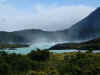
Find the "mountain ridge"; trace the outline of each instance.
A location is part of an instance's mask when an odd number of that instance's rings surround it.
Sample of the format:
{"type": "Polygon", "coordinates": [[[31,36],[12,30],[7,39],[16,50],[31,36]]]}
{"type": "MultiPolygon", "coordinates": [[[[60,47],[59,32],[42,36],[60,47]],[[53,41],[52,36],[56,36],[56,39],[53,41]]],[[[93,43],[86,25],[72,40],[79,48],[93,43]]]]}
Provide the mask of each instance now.
{"type": "MultiPolygon", "coordinates": [[[[69,39],[74,40],[72,39],[77,40],[83,40],[84,38],[84,40],[88,39],[92,39],[100,37],[100,35],[97,34],[100,34],[100,8],[99,6],[96,10],[91,13],[89,14],[91,15],[89,15],[80,21],[73,25],[71,25],[73,26],[68,29],[68,33],[69,39]]],[[[64,30],[65,32],[67,31],[65,30],[64,30]]]]}
{"type": "Polygon", "coordinates": [[[98,8],[89,15],[80,21],[73,25],[68,29],[66,29],[58,31],[46,31],[39,29],[29,29],[17,31],[10,32],[4,31],[0,31],[0,43],[34,43],[47,42],[51,43],[49,42],[57,42],[70,41],[68,42],[74,41],[78,41],[82,40],[80,41],[95,39],[95,38],[99,38],[100,36],[100,7],[98,8]]]}

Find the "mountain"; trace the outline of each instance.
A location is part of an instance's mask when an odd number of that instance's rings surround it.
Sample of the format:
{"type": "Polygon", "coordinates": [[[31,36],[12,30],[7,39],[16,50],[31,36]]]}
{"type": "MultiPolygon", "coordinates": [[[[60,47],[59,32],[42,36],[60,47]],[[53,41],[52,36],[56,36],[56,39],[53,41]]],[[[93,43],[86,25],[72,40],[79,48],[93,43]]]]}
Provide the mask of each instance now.
{"type": "Polygon", "coordinates": [[[80,21],[79,22],[75,24],[71,27],[70,28],[63,31],[65,34],[67,31],[67,36],[68,40],[85,40],[92,39],[100,37],[100,7],[98,8],[85,18],[80,21]]]}
{"type": "Polygon", "coordinates": [[[96,38],[98,39],[95,39],[83,42],[79,43],[65,43],[57,44],[53,46],[50,48],[48,49],[51,50],[64,50],[65,48],[65,50],[69,49],[73,49],[86,50],[92,49],[96,50],[100,50],[100,38],[96,38]]]}
{"type": "Polygon", "coordinates": [[[0,34],[0,44],[6,44],[11,43],[9,44],[18,43],[25,43],[26,41],[27,40],[22,37],[15,34],[11,32],[7,32],[1,31],[0,34]]]}
{"type": "Polygon", "coordinates": [[[43,43],[58,42],[64,41],[65,40],[63,36],[64,36],[63,32],[58,32],[60,31],[56,32],[57,31],[53,32],[50,32],[37,29],[28,29],[26,30],[17,31],[11,32],[6,32],[0,31],[0,43],[4,43],[2,44],[6,43],[4,44],[10,43],[10,44],[14,43],[15,45],[15,43],[20,44],[25,44],[23,43],[31,44],[38,43],[36,44],[43,43]]]}
{"type": "Polygon", "coordinates": [[[51,31],[45,31],[38,29],[31,29],[16,31],[12,32],[8,32],[0,31],[0,43],[27,43],[31,44],[38,43],[36,44],[40,43],[44,43],[57,42],[72,41],[89,40],[93,39],[98,38],[100,37],[100,7],[98,8],[88,16],[77,23],[73,25],[73,26],[68,29],[66,29],[61,31],[57,31],[51,32],[53,31],[49,32],[51,31]]]}
{"type": "Polygon", "coordinates": [[[45,31],[38,29],[27,29],[29,30],[24,30],[12,32],[15,34],[22,37],[28,41],[28,42],[33,44],[36,43],[44,43],[47,42],[45,43],[56,42],[60,42],[65,40],[64,36],[66,35],[62,34],[64,33],[59,31],[55,32],[57,31],[53,32],[45,31]]]}

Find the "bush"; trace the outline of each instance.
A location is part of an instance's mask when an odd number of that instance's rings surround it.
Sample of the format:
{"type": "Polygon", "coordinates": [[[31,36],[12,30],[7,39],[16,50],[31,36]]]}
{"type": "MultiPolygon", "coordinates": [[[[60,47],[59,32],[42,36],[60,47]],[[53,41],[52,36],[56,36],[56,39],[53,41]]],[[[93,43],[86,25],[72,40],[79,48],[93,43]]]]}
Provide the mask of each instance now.
{"type": "Polygon", "coordinates": [[[31,58],[33,60],[40,61],[44,61],[49,60],[49,58],[50,54],[48,50],[43,50],[37,49],[37,51],[33,51],[28,54],[29,58],[31,58]]]}

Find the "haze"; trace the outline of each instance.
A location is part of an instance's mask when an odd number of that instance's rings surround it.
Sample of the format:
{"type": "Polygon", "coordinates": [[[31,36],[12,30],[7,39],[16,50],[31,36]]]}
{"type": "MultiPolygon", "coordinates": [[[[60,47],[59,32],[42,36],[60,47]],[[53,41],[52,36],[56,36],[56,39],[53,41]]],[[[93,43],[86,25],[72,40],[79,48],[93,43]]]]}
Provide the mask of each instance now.
{"type": "MultiPolygon", "coordinates": [[[[60,1],[62,0],[55,1],[57,0],[52,1],[48,0],[49,1],[44,0],[40,1],[42,0],[32,0],[34,1],[30,0],[0,0],[0,31],[13,31],[27,29],[40,29],[48,31],[51,31],[62,30],[70,27],[77,22],[85,17],[90,13],[97,7],[94,2],[94,6],[91,6],[91,4],[85,5],[88,3],[84,3],[84,1],[78,0],[76,5],[74,2],[76,1],[72,0],[67,1],[64,0],[60,1]],[[71,1],[71,5],[69,2],[71,1]],[[83,2],[83,5],[82,3],[83,2]]],[[[91,1],[92,2],[93,4],[93,1],[91,1]]],[[[88,0],[87,2],[89,2],[88,0]]]]}

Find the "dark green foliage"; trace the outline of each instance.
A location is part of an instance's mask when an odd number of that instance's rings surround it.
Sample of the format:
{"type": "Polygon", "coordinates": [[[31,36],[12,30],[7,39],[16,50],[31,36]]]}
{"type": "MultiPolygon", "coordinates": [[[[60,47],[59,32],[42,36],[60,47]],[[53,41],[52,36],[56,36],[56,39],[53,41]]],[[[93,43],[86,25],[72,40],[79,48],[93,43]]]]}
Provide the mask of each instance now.
{"type": "Polygon", "coordinates": [[[51,53],[47,50],[43,50],[37,49],[37,51],[33,51],[26,55],[15,54],[13,53],[14,54],[9,54],[3,51],[4,52],[0,52],[0,75],[100,75],[100,54],[98,53],[96,54],[92,53],[93,49],[89,50],[91,52],[81,53],[80,51],[76,53],[71,53],[59,54],[55,54],[51,53]],[[63,57],[63,58],[60,57],[64,56],[63,57]]]}
{"type": "Polygon", "coordinates": [[[4,56],[8,55],[8,53],[4,51],[0,51],[0,56],[4,56]]]}
{"type": "Polygon", "coordinates": [[[22,44],[0,44],[0,49],[3,50],[1,49],[11,48],[9,49],[19,48],[28,47],[30,45],[22,44]]]}
{"type": "Polygon", "coordinates": [[[88,53],[92,53],[94,49],[92,48],[91,48],[86,52],[88,53]]]}
{"type": "Polygon", "coordinates": [[[43,50],[43,51],[39,49],[36,50],[38,51],[33,51],[27,55],[33,60],[41,61],[45,61],[49,59],[49,56],[50,54],[48,50],[43,50]]]}
{"type": "Polygon", "coordinates": [[[46,67],[45,63],[40,62],[40,61],[44,61],[44,62],[48,60],[49,60],[49,51],[44,51],[36,50],[38,51],[33,51],[27,55],[23,55],[12,53],[14,54],[9,54],[3,51],[0,51],[0,75],[25,75],[31,71],[31,70],[35,70],[39,71],[44,69],[44,67],[46,67]]]}
{"type": "Polygon", "coordinates": [[[50,50],[62,50],[66,49],[64,50],[69,49],[74,49],[87,50],[91,49],[91,48],[95,50],[100,50],[100,38],[96,38],[98,39],[89,40],[84,42],[76,43],[64,43],[60,44],[62,43],[58,44],[57,44],[51,47],[50,50]]]}
{"type": "MultiPolygon", "coordinates": [[[[8,54],[5,52],[0,52],[0,75],[14,75],[15,74],[20,75],[20,73],[27,73],[28,71],[32,69],[31,64],[32,62],[28,57],[20,55],[14,54],[8,54]]],[[[23,75],[24,74],[22,74],[22,75],[23,75]]]]}
{"type": "Polygon", "coordinates": [[[10,75],[11,71],[11,66],[6,63],[0,63],[0,75],[10,75]]]}
{"type": "MultiPolygon", "coordinates": [[[[77,53],[75,56],[69,59],[65,59],[65,63],[63,64],[65,68],[64,70],[66,71],[63,72],[64,74],[61,74],[62,75],[66,74],[64,73],[68,74],[69,75],[98,75],[100,72],[100,68],[99,70],[100,64],[100,56],[95,55],[97,54],[87,53],[77,53]],[[69,64],[68,62],[69,60],[69,64]],[[96,66],[97,65],[99,66],[96,66]],[[73,74],[70,74],[71,73],[73,74]]],[[[63,73],[62,72],[62,69],[61,71],[60,69],[61,72],[59,73],[63,73]]],[[[61,68],[63,68],[62,66],[61,68]]]]}

